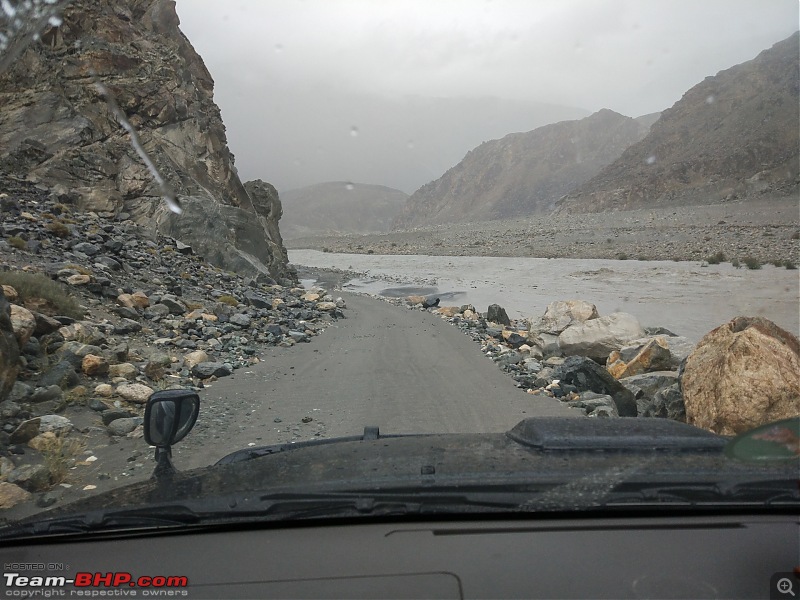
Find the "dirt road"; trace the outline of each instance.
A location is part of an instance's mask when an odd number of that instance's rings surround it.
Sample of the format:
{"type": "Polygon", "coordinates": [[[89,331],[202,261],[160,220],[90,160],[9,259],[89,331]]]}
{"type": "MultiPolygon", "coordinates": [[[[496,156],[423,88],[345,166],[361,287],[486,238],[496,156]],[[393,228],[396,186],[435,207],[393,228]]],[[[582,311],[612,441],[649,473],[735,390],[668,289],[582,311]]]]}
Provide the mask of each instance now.
{"type": "Polygon", "coordinates": [[[482,354],[477,344],[458,330],[431,313],[403,309],[371,298],[346,295],[347,315],[311,342],[288,348],[271,348],[261,364],[216,382],[201,394],[201,416],[194,431],[173,450],[177,467],[183,469],[211,464],[228,452],[253,445],[262,445],[362,433],[365,425],[378,425],[383,433],[505,431],[527,416],[576,416],[576,411],[561,406],[557,400],[536,398],[516,388],[512,380],[482,354]]]}

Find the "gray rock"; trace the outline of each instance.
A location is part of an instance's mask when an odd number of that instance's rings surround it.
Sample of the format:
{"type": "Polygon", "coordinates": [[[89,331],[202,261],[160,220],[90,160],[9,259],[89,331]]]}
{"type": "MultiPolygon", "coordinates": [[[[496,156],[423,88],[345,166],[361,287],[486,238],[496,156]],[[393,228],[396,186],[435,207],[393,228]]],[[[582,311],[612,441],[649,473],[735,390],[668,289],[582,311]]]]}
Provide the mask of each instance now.
{"type": "Polygon", "coordinates": [[[20,381],[16,381],[13,386],[7,400],[13,402],[24,402],[33,392],[34,388],[20,381]]]}
{"type": "Polygon", "coordinates": [[[232,372],[228,365],[220,362],[200,362],[191,369],[192,374],[200,379],[206,379],[212,376],[220,377],[229,376],[232,372]]]}
{"type": "Polygon", "coordinates": [[[141,331],[142,327],[141,324],[134,320],[126,318],[123,318],[114,328],[114,333],[119,335],[123,335],[136,332],[141,331]]]}
{"type": "Polygon", "coordinates": [[[251,322],[251,318],[247,315],[242,313],[238,313],[230,316],[230,322],[241,327],[246,327],[250,326],[251,322]]]}
{"type": "Polygon", "coordinates": [[[170,314],[181,315],[187,311],[186,305],[175,296],[170,294],[162,296],[160,303],[167,307],[170,314]]]}
{"type": "Polygon", "coordinates": [[[37,387],[33,392],[29,398],[30,403],[38,403],[50,401],[59,401],[63,399],[63,389],[59,386],[54,384],[44,387],[37,387]]]}
{"type": "Polygon", "coordinates": [[[633,394],[614,378],[602,367],[592,360],[586,357],[575,356],[567,358],[563,364],[553,367],[552,378],[566,384],[575,386],[579,392],[590,391],[600,394],[609,395],[613,398],[619,416],[626,417],[636,417],[638,411],[636,401],[633,394]]]}
{"type": "Polygon", "coordinates": [[[114,271],[121,271],[123,267],[121,263],[115,259],[107,256],[100,256],[95,259],[95,263],[99,264],[110,269],[114,271]]]}
{"type": "Polygon", "coordinates": [[[94,244],[86,242],[81,242],[74,245],[71,250],[79,252],[88,256],[93,256],[102,250],[100,247],[94,244]]]}
{"type": "Polygon", "coordinates": [[[73,428],[73,424],[69,419],[60,415],[49,414],[39,417],[39,433],[52,432],[59,434],[68,434],[73,428]]]}
{"type": "Polygon", "coordinates": [[[100,356],[103,354],[101,348],[95,345],[86,344],[76,341],[69,341],[64,343],[58,352],[62,361],[69,362],[75,369],[80,368],[84,357],[88,354],[100,356]]]}
{"type": "Polygon", "coordinates": [[[505,310],[499,304],[493,304],[488,307],[486,320],[492,322],[497,323],[508,326],[512,323],[511,322],[505,310]]]}
{"type": "Polygon", "coordinates": [[[163,317],[170,314],[170,310],[168,306],[164,304],[160,303],[156,303],[145,309],[144,312],[145,317],[151,319],[158,317],[163,317]]]}
{"type": "Polygon", "coordinates": [[[16,417],[21,411],[21,407],[15,401],[7,400],[0,403],[0,419],[7,419],[16,417]]]}
{"type": "Polygon", "coordinates": [[[256,308],[271,309],[271,300],[270,300],[259,294],[252,292],[248,292],[243,295],[247,303],[256,308]]]}
{"type": "Polygon", "coordinates": [[[143,423],[143,417],[127,417],[117,419],[108,424],[107,429],[111,435],[122,436],[126,435],[132,431],[138,426],[143,423]]]}
{"type": "Polygon", "coordinates": [[[310,341],[309,337],[306,333],[298,331],[288,331],[288,335],[297,342],[308,342],[310,341]]]}
{"type": "Polygon", "coordinates": [[[119,419],[123,419],[128,418],[136,416],[129,411],[122,409],[112,408],[114,409],[109,409],[103,410],[101,416],[103,424],[107,426],[113,422],[119,419]]]}
{"type": "Polygon", "coordinates": [[[636,317],[630,314],[618,312],[606,316],[588,320],[582,323],[576,323],[566,328],[558,337],[558,344],[562,353],[567,356],[584,356],[605,362],[612,351],[618,350],[632,341],[644,336],[644,331],[636,317]]]}
{"type": "Polygon", "coordinates": [[[0,286],[0,401],[6,400],[15,382],[19,369],[19,360],[20,352],[18,343],[14,333],[11,321],[11,307],[0,286]]]}
{"type": "MultiPolygon", "coordinates": [[[[65,360],[61,360],[48,370],[39,378],[38,385],[42,387],[48,387],[52,385],[56,385],[63,389],[71,388],[77,385],[80,380],[76,371],[76,366],[65,360]]],[[[77,366],[80,366],[80,361],[77,366]]]]}
{"type": "Polygon", "coordinates": [[[685,406],[679,383],[676,383],[668,387],[658,390],[651,401],[645,405],[641,416],[650,417],[654,417],[667,418],[682,422],[686,422],[686,417],[685,406]]]}
{"type": "Polygon", "coordinates": [[[21,466],[13,470],[7,477],[7,482],[15,484],[29,492],[36,492],[43,491],[50,487],[50,474],[48,468],[42,464],[37,465],[27,465],[21,466]]]}

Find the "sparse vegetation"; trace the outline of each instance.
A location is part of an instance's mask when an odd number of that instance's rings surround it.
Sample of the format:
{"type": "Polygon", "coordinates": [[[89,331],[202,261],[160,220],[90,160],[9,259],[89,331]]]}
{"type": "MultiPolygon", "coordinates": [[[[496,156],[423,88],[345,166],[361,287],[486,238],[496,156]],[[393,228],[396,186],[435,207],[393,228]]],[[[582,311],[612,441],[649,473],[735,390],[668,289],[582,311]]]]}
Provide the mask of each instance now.
{"type": "Polygon", "coordinates": [[[229,305],[233,307],[238,306],[239,302],[236,298],[230,295],[223,295],[218,298],[218,301],[229,305]]]}
{"type": "Polygon", "coordinates": [[[86,447],[86,441],[78,438],[69,438],[63,435],[55,435],[41,448],[41,452],[50,475],[50,484],[57,485],[66,481],[68,471],[74,460],[86,447]]]}
{"type": "Polygon", "coordinates": [[[744,264],[748,269],[755,270],[761,269],[762,263],[757,259],[753,257],[749,256],[743,259],[744,264]]]}
{"type": "Polygon", "coordinates": [[[721,263],[725,261],[726,257],[724,253],[719,251],[709,257],[705,260],[711,265],[716,265],[721,263]]]}
{"type": "Polygon", "coordinates": [[[71,234],[70,230],[64,222],[60,220],[55,220],[50,222],[45,226],[48,231],[57,237],[64,238],[69,237],[71,234]]]}
{"type": "Polygon", "coordinates": [[[25,249],[27,245],[27,241],[22,238],[17,236],[13,236],[8,239],[8,243],[13,247],[20,250],[25,249]]]}
{"type": "Polygon", "coordinates": [[[70,295],[69,291],[63,284],[59,283],[40,273],[31,273],[19,271],[1,271],[0,276],[0,284],[9,285],[15,288],[20,298],[19,302],[22,303],[29,298],[41,298],[50,302],[56,309],[58,313],[76,319],[83,319],[84,311],[74,297],[70,295]]]}
{"type": "Polygon", "coordinates": [[[628,260],[628,255],[625,253],[618,253],[616,258],[618,259],[616,260],[628,260]]]}
{"type": "Polygon", "coordinates": [[[731,260],[731,264],[733,267],[738,269],[742,267],[741,266],[739,259],[738,261],[738,258],[735,258],[731,260]]]}
{"type": "Polygon", "coordinates": [[[796,264],[792,261],[787,259],[784,264],[786,269],[789,270],[796,270],[797,268],[796,264]]]}

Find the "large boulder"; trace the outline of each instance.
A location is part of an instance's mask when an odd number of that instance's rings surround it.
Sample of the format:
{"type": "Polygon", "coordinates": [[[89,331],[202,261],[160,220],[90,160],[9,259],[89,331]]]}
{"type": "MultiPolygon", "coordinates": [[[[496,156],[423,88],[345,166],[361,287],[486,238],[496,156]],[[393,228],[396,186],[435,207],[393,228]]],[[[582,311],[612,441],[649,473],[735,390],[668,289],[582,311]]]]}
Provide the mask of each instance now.
{"type": "Polygon", "coordinates": [[[612,351],[618,350],[632,341],[645,335],[644,330],[636,317],[627,313],[617,312],[609,315],[570,325],[558,336],[558,344],[561,351],[565,356],[587,356],[593,359],[605,362],[612,351]]]}
{"type": "Polygon", "coordinates": [[[32,336],[36,326],[36,322],[33,313],[27,309],[21,306],[15,304],[11,304],[10,309],[10,319],[14,334],[20,347],[24,346],[32,336]]]}
{"type": "Polygon", "coordinates": [[[0,402],[4,401],[8,396],[15,383],[19,368],[19,359],[20,351],[11,320],[11,307],[2,290],[0,290],[0,402]]]}
{"type": "Polygon", "coordinates": [[[550,303],[542,317],[538,321],[532,322],[531,333],[544,333],[554,335],[558,335],[568,327],[576,323],[582,323],[588,320],[595,319],[599,316],[595,305],[581,300],[563,300],[550,303]]]}
{"type": "Polygon", "coordinates": [[[687,359],[681,377],[681,385],[688,423],[723,435],[735,435],[760,425],[800,414],[800,344],[797,338],[768,320],[760,317],[738,317],[705,335],[687,359]]]}

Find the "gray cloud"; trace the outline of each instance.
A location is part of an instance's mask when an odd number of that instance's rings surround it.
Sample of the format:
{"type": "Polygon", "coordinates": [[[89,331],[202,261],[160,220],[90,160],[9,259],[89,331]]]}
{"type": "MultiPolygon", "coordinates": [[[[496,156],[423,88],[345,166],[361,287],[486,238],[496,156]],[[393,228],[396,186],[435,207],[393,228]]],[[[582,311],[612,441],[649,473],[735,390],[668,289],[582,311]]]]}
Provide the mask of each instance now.
{"type": "Polygon", "coordinates": [[[518,0],[311,0],[257,1],[177,0],[181,27],[204,59],[216,82],[215,93],[243,179],[265,177],[282,189],[333,179],[363,181],[400,187],[409,193],[459,160],[467,150],[486,139],[539,126],[550,117],[541,103],[573,108],[552,113],[554,118],[576,118],[604,107],[633,117],[669,108],[689,88],[707,76],[750,59],[799,28],[797,0],[613,0],[530,1],[518,0]],[[426,97],[440,103],[436,110],[413,111],[426,97]],[[352,126],[358,127],[359,136],[350,136],[352,126]],[[480,104],[487,112],[475,113],[480,104]]]}

